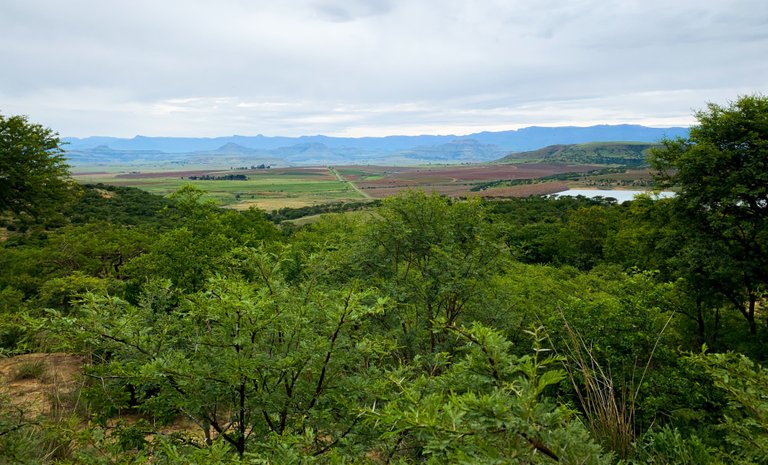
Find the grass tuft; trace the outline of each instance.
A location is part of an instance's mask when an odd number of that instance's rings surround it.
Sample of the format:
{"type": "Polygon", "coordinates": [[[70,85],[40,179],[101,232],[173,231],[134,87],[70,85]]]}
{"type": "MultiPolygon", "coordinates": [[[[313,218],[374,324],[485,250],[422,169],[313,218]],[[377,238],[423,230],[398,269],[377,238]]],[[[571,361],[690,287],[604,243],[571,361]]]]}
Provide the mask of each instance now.
{"type": "Polygon", "coordinates": [[[44,382],[48,381],[48,373],[47,364],[42,360],[34,360],[21,363],[13,370],[10,377],[11,381],[28,380],[35,379],[44,382]]]}
{"type": "Polygon", "coordinates": [[[626,458],[631,455],[635,438],[635,397],[630,389],[626,388],[617,389],[610,373],[605,371],[594,356],[588,344],[565,322],[570,341],[566,343],[567,357],[573,364],[565,364],[567,373],[577,395],[592,435],[605,447],[615,453],[621,458],[626,458]]]}

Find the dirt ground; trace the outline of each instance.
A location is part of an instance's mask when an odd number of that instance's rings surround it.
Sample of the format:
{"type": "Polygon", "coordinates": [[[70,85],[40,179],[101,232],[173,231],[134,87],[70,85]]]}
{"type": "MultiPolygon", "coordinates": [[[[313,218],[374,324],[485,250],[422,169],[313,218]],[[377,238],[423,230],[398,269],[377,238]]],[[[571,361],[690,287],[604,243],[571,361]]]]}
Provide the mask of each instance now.
{"type": "MultiPolygon", "coordinates": [[[[0,396],[9,399],[12,413],[31,421],[42,415],[49,418],[55,418],[59,415],[66,416],[83,408],[80,395],[84,380],[82,374],[84,361],[82,357],[63,353],[34,353],[5,358],[0,358],[0,396]]],[[[156,431],[162,434],[181,433],[200,444],[204,439],[201,428],[186,418],[180,417],[170,424],[156,425],[156,431]]],[[[134,424],[143,417],[135,413],[125,413],[107,421],[108,428],[118,423],[134,424]]],[[[152,435],[148,435],[146,439],[151,440],[152,435]]],[[[151,423],[151,418],[143,418],[151,423]]]]}
{"type": "Polygon", "coordinates": [[[53,414],[57,408],[71,407],[79,400],[72,397],[78,392],[80,387],[83,361],[80,357],[63,353],[34,353],[5,358],[0,358],[0,395],[7,396],[13,406],[23,411],[25,416],[34,417],[41,414],[46,415],[53,414]]]}

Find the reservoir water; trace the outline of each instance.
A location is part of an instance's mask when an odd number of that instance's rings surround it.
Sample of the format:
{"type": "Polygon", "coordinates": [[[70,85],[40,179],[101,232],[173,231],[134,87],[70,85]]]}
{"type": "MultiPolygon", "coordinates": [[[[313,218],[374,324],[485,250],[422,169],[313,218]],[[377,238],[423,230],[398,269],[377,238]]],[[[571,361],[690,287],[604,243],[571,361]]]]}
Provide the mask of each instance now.
{"type": "MultiPolygon", "coordinates": [[[[636,195],[648,193],[650,191],[630,190],[611,190],[607,189],[603,190],[599,189],[573,189],[564,191],[552,194],[554,196],[577,196],[581,195],[587,197],[593,198],[599,196],[607,198],[615,198],[620,203],[627,201],[633,200],[636,195]]],[[[657,198],[667,198],[675,196],[674,192],[668,191],[662,191],[658,193],[657,198]]]]}

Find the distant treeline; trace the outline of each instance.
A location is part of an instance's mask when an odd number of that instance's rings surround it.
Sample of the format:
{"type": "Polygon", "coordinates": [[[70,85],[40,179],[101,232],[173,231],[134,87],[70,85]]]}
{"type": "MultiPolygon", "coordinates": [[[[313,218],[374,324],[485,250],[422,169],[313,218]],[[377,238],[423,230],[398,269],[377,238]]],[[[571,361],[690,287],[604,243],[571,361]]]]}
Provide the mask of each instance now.
{"type": "Polygon", "coordinates": [[[371,201],[345,202],[317,205],[295,208],[283,208],[270,212],[265,213],[265,217],[269,220],[275,223],[279,223],[286,220],[293,220],[307,216],[328,213],[338,213],[357,210],[374,207],[381,205],[381,200],[375,200],[371,201]]]}
{"type": "Polygon", "coordinates": [[[588,176],[623,173],[627,170],[623,168],[605,168],[603,169],[593,170],[585,172],[569,172],[550,175],[535,178],[517,179],[495,180],[477,184],[469,190],[473,192],[483,191],[493,187],[525,185],[535,183],[551,181],[556,181],[577,180],[583,177],[588,176]]]}
{"type": "Polygon", "coordinates": [[[266,169],[270,169],[271,167],[270,165],[260,164],[258,165],[253,165],[249,167],[248,166],[244,166],[232,168],[230,169],[239,170],[247,170],[266,169]]]}
{"type": "Polygon", "coordinates": [[[243,174],[227,174],[229,175],[215,176],[211,175],[193,176],[189,176],[188,179],[193,180],[222,180],[239,181],[243,181],[248,180],[247,176],[243,174]]]}

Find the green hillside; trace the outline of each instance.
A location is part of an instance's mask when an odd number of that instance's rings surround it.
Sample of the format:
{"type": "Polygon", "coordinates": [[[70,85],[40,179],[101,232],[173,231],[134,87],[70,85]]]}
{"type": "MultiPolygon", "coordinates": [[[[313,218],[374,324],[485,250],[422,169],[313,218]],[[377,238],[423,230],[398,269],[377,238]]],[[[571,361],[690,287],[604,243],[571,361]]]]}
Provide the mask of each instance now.
{"type": "Polygon", "coordinates": [[[644,165],[649,150],[658,144],[642,142],[592,142],[594,143],[556,145],[552,145],[533,151],[512,153],[498,160],[497,163],[511,163],[534,162],[593,164],[601,164],[639,166],[644,165]]]}

